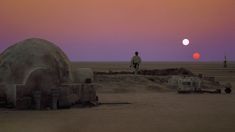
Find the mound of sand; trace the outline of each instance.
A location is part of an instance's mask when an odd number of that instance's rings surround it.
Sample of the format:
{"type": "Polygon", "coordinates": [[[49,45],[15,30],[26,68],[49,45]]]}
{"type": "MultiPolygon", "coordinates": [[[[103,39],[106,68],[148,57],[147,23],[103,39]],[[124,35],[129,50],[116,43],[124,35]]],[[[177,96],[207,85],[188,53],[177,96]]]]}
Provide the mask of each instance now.
{"type": "MultiPolygon", "coordinates": [[[[192,76],[194,75],[191,71],[184,68],[169,68],[167,69],[144,69],[139,71],[138,74],[141,75],[157,75],[161,76],[172,75],[188,75],[192,76]]],[[[133,74],[133,72],[127,71],[109,71],[107,72],[95,72],[95,74],[100,75],[108,75],[123,74],[133,74]]]]}
{"type": "Polygon", "coordinates": [[[114,75],[110,74],[112,75],[95,75],[95,81],[97,89],[97,92],[103,93],[120,93],[139,92],[160,92],[171,91],[173,90],[167,87],[166,87],[168,80],[169,77],[164,77],[145,75],[140,75],[136,76],[132,75],[116,74],[114,75]]]}

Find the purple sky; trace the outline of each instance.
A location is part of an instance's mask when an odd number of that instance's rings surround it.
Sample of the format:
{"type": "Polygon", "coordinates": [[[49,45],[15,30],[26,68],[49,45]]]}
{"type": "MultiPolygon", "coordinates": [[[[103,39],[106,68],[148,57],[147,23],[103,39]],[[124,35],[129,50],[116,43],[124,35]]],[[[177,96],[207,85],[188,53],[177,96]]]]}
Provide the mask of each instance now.
{"type": "Polygon", "coordinates": [[[134,51],[138,50],[144,61],[193,61],[192,54],[198,51],[201,55],[200,61],[222,61],[225,53],[229,60],[235,61],[235,0],[166,0],[112,0],[63,0],[59,1],[49,0],[41,2],[36,0],[23,0],[19,1],[11,0],[0,2],[0,53],[9,46],[19,41],[29,38],[34,37],[46,39],[53,42],[64,50],[71,60],[76,61],[129,61],[134,51]],[[187,38],[190,40],[190,45],[186,47],[182,45],[182,39],[187,38]]]}

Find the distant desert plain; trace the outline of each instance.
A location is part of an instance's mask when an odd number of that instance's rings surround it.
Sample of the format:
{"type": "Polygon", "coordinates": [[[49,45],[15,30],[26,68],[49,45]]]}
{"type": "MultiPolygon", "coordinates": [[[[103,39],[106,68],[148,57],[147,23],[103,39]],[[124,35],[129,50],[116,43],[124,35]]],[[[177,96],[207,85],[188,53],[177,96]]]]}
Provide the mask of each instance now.
{"type": "MultiPolygon", "coordinates": [[[[207,93],[201,94],[196,93],[184,94],[178,94],[177,90],[159,86],[159,80],[154,81],[158,76],[151,76],[137,75],[136,77],[132,74],[95,75],[94,82],[101,105],[94,107],[76,108],[57,110],[44,110],[40,111],[32,110],[24,110],[0,109],[0,132],[231,132],[235,131],[235,87],[235,62],[228,62],[228,68],[223,68],[223,62],[145,62],[141,65],[141,69],[149,69],[184,68],[191,71],[196,75],[201,74],[213,77],[222,84],[232,83],[232,94],[211,94],[207,93]]],[[[129,62],[74,62],[72,66],[79,68],[92,68],[94,72],[111,72],[130,71],[129,62]]]]}

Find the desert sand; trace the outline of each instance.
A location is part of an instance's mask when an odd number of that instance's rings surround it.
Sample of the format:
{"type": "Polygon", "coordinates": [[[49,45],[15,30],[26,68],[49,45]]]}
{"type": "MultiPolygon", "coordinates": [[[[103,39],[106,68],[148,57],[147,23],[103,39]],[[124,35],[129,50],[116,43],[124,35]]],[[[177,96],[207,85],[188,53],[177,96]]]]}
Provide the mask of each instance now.
{"type": "MultiPolygon", "coordinates": [[[[33,110],[19,111],[20,110],[2,109],[0,111],[0,132],[90,132],[94,131],[99,132],[157,132],[216,132],[230,132],[235,131],[235,100],[234,87],[232,94],[178,94],[175,89],[163,88],[159,88],[157,83],[151,81],[145,76],[140,75],[135,78],[133,75],[112,75],[110,76],[95,76],[95,83],[97,87],[97,92],[101,105],[96,107],[76,108],[52,111],[52,110],[37,111],[33,110]]],[[[235,87],[235,63],[229,63],[229,67],[224,70],[222,63],[216,62],[147,62],[142,64],[141,69],[153,69],[176,68],[183,67],[190,70],[195,74],[201,73],[209,76],[213,76],[223,84],[231,82],[232,86],[235,87]]],[[[129,63],[125,62],[84,62],[80,63],[74,63],[74,67],[89,67],[96,71],[129,71],[129,63]]]]}

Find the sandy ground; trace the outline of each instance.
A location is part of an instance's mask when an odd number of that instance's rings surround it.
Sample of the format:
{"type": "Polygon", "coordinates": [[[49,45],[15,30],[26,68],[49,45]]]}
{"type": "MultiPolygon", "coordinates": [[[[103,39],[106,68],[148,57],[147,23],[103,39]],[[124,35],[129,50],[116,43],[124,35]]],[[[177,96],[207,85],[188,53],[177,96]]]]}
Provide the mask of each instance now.
{"type": "MultiPolygon", "coordinates": [[[[154,132],[158,131],[167,132],[222,132],[220,131],[229,132],[235,131],[235,92],[229,95],[223,94],[177,94],[174,90],[165,92],[159,91],[155,91],[144,89],[145,84],[132,82],[134,83],[129,85],[124,84],[120,86],[123,90],[119,91],[103,92],[113,88],[111,84],[104,85],[104,88],[98,90],[98,94],[100,101],[104,104],[97,107],[87,108],[75,108],[63,110],[51,111],[22,111],[1,109],[0,113],[0,132],[65,132],[89,132],[93,131],[100,132],[154,132]],[[126,91],[126,89],[133,89],[130,91],[126,91]]],[[[221,63],[145,63],[142,68],[148,69],[174,67],[185,67],[191,70],[195,73],[202,73],[211,76],[215,76],[218,81],[224,82],[232,82],[233,86],[235,86],[235,63],[230,64],[230,68],[226,69],[221,68],[221,63]]],[[[97,71],[114,70],[112,71],[124,70],[128,70],[128,63],[76,63],[75,67],[90,67],[97,71]]]]}

